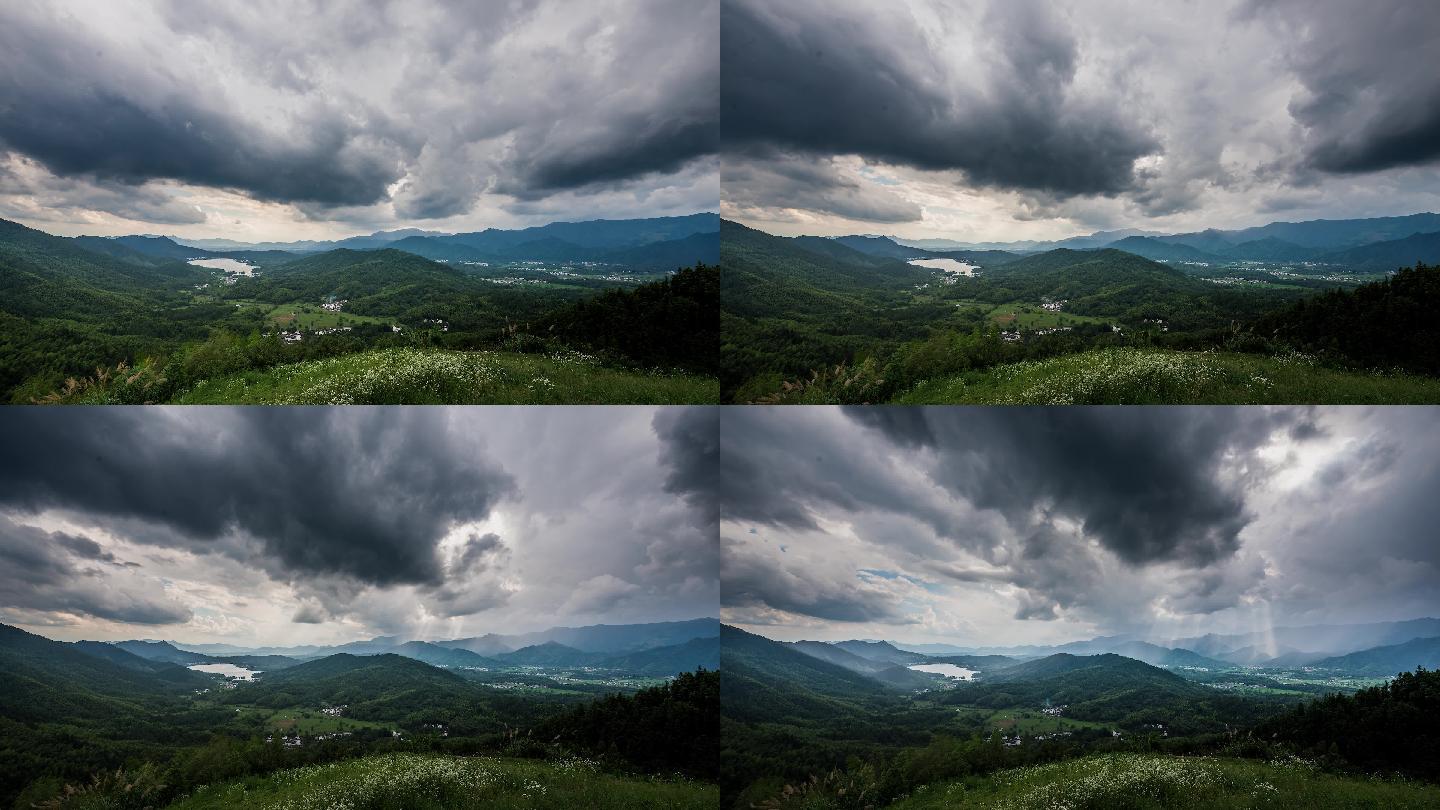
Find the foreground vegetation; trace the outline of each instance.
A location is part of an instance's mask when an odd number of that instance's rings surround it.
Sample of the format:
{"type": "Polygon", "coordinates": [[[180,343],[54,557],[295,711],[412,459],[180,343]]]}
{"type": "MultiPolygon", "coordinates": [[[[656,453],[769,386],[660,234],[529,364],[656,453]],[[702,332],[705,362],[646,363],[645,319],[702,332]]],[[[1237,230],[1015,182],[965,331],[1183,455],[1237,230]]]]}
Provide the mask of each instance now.
{"type": "MultiPolygon", "coordinates": [[[[361,375],[363,385],[404,385],[384,354],[346,364],[305,369],[305,364],[397,349],[536,356],[534,364],[512,358],[508,370],[535,374],[481,387],[460,380],[438,388],[388,391],[379,402],[716,402],[686,385],[651,384],[649,369],[664,369],[662,376],[689,375],[702,387],[718,370],[718,268],[702,265],[657,267],[652,260],[634,266],[591,262],[470,262],[455,266],[394,249],[338,250],[304,256],[276,251],[238,256],[249,270],[232,272],[190,265],[181,257],[199,252],[164,240],[64,239],[0,220],[0,399],[12,402],[144,404],[176,401],[201,385],[249,374],[245,379],[264,387],[263,372],[286,368],[282,374],[361,375]],[[546,364],[557,356],[587,356],[576,368],[600,379],[583,385],[578,376],[546,364]],[[549,374],[576,377],[575,387],[549,374]]],[[[676,242],[674,256],[708,252],[714,233],[676,242]]],[[[444,373],[431,356],[415,374],[420,386],[444,373]]]]}
{"type": "Polygon", "coordinates": [[[1058,655],[1021,662],[987,655],[981,681],[922,685],[894,680],[902,666],[868,675],[728,626],[722,629],[722,806],[731,810],[759,807],[775,810],[861,810],[900,802],[899,807],[1118,808],[1209,807],[1432,807],[1440,796],[1440,736],[1432,719],[1440,710],[1440,674],[1423,668],[1348,696],[1333,689],[1235,694],[1122,655],[1058,655]]]}
{"type": "Polygon", "coordinates": [[[1024,361],[922,382],[892,400],[904,404],[1161,404],[1169,403],[1234,404],[1326,403],[1331,404],[1403,404],[1440,402],[1440,379],[1400,373],[1365,373],[1322,366],[1313,356],[1296,353],[1273,356],[1227,352],[1204,352],[1127,348],[1112,348],[1067,355],[1045,360],[1024,361]]]}
{"type": "Polygon", "coordinates": [[[325,795],[331,782],[350,795],[371,795],[377,803],[352,806],[416,807],[405,795],[385,793],[387,785],[445,792],[488,779],[508,791],[520,784],[521,792],[496,794],[518,806],[593,806],[580,782],[589,775],[602,786],[634,781],[638,797],[654,796],[657,807],[669,796],[684,798],[715,790],[680,781],[716,782],[719,744],[719,674],[704,667],[667,678],[630,677],[623,680],[656,684],[642,688],[616,685],[613,671],[590,678],[527,667],[442,668],[392,653],[360,656],[342,653],[268,670],[254,682],[231,682],[169,662],[140,657],[116,646],[91,642],[61,643],[0,624],[0,807],[153,808],[188,797],[204,806],[240,806],[226,798],[236,786],[281,804],[305,794],[285,792],[301,782],[325,795]],[[520,804],[548,794],[525,788],[532,781],[545,786],[557,804],[520,804]],[[373,765],[394,771],[383,779],[364,776],[373,765]]]}
{"type": "MultiPolygon", "coordinates": [[[[1311,761],[1290,757],[1267,762],[1229,758],[1173,756],[1146,754],[1109,754],[998,772],[991,776],[921,786],[908,798],[890,805],[897,810],[927,810],[958,807],[1039,810],[1063,807],[1069,810],[1151,810],[1266,807],[1317,810],[1361,808],[1422,808],[1440,805],[1440,787],[1392,780],[1356,778],[1324,773],[1311,761]]],[[[796,789],[794,796],[770,804],[775,808],[834,808],[858,806],[840,799],[821,798],[817,787],[796,789]]]]}
{"type": "MultiPolygon", "coordinates": [[[[550,355],[413,349],[389,349],[279,366],[202,382],[173,400],[182,404],[678,404],[716,402],[719,384],[713,379],[673,372],[643,372],[604,367],[594,356],[578,352],[556,353],[550,355]]],[[[75,398],[79,402],[101,402],[119,398],[113,388],[101,388],[75,398]]]]}
{"type": "Polygon", "coordinates": [[[1432,313],[1440,306],[1440,269],[1420,264],[1388,274],[1346,273],[1308,263],[1168,264],[1121,250],[1056,250],[1029,256],[988,253],[977,276],[956,275],[909,264],[903,258],[916,252],[884,240],[889,250],[877,250],[864,239],[780,238],[727,222],[722,223],[721,399],[739,403],[1290,403],[1440,403],[1440,336],[1432,313]]]}
{"type": "Polygon", "coordinates": [[[572,758],[549,762],[502,758],[391,754],[281,771],[273,774],[202,787],[169,807],[179,810],[219,810],[237,807],[303,810],[405,808],[424,810],[444,808],[502,810],[528,808],[598,808],[602,810],[713,808],[719,798],[715,786],[675,779],[629,777],[604,773],[594,759],[572,758]]]}

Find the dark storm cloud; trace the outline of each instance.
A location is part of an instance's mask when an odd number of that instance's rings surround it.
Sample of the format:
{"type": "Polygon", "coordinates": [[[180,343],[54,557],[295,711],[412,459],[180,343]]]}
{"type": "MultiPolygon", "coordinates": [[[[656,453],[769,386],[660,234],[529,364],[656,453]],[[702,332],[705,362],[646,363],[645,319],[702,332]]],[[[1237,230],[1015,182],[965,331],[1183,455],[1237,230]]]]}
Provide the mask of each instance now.
{"type": "Polygon", "coordinates": [[[37,160],[57,176],[84,175],[135,183],[153,179],[174,179],[201,185],[243,189],[260,199],[286,201],[304,200],[333,204],[367,204],[379,200],[402,169],[388,140],[364,137],[366,110],[347,110],[319,101],[306,119],[282,134],[247,124],[241,111],[214,106],[216,88],[188,84],[185,76],[154,75],[148,65],[120,63],[103,45],[78,40],[75,31],[29,14],[9,14],[0,27],[0,69],[8,78],[0,87],[0,143],[37,160]]]}
{"type": "Polygon", "coordinates": [[[395,0],[358,6],[311,3],[160,3],[139,5],[111,31],[66,4],[6,5],[0,23],[0,150],[24,154],[58,176],[135,185],[158,179],[239,191],[256,199],[297,204],[314,217],[332,207],[352,207],[392,201],[401,216],[431,218],[466,213],[485,193],[498,192],[532,200],[556,191],[595,189],[672,174],[718,150],[718,12],[715,2],[608,2],[561,7],[535,3],[479,4],[395,0]]]}
{"type": "Polygon", "coordinates": [[[1025,525],[1037,509],[1076,519],[1086,532],[1124,561],[1134,564],[1171,560],[1199,567],[1230,555],[1238,548],[1240,531],[1250,522],[1241,490],[1216,478],[1225,453],[1249,451],[1267,442],[1275,430],[1299,433],[1293,423],[1307,421],[1302,412],[1204,408],[1183,411],[1184,419],[1164,408],[928,409],[892,416],[887,409],[851,408],[845,412],[856,422],[877,429],[897,443],[926,448],[938,456],[935,480],[983,509],[996,509],[1017,525],[1025,525]]]}
{"type": "Polygon", "coordinates": [[[892,623],[894,614],[943,634],[956,632],[956,615],[996,633],[1150,633],[1162,625],[1260,626],[1403,619],[1435,614],[1440,586],[1440,545],[1433,540],[1440,517],[1440,408],[903,408],[827,409],[730,409],[722,427],[726,531],[721,596],[734,621],[752,624],[822,621],[892,623]],[[883,588],[863,575],[880,569],[893,572],[883,588]]]}
{"type": "Polygon", "coordinates": [[[1330,173],[1360,173],[1434,162],[1440,158],[1440,73],[1425,67],[1440,47],[1440,15],[1432,3],[1409,0],[1381,0],[1367,4],[1361,13],[1353,3],[1342,0],[1256,0],[1243,10],[1243,17],[1258,16],[1286,33],[1277,39],[1305,93],[1291,100],[1290,113],[1307,130],[1303,166],[1330,173]]]}
{"type": "Polygon", "coordinates": [[[160,224],[192,224],[206,222],[206,213],[195,206],[172,198],[165,190],[94,178],[62,177],[48,173],[37,163],[13,155],[9,161],[0,154],[0,200],[24,201],[44,209],[76,215],[99,211],[134,220],[160,224]]]}
{"type": "Polygon", "coordinates": [[[154,597],[132,584],[95,575],[93,571],[79,567],[75,561],[114,563],[114,559],[92,540],[60,532],[49,532],[17,522],[0,513],[0,607],[88,616],[106,620],[143,624],[167,624],[187,621],[192,614],[182,606],[154,597]]]}
{"type": "Polygon", "coordinates": [[[900,623],[908,621],[893,593],[871,587],[857,577],[835,578],[818,569],[793,570],[777,565],[739,543],[725,542],[721,574],[723,604],[728,608],[766,608],[833,621],[854,622],[874,621],[900,623]]]}
{"type": "Polygon", "coordinates": [[[721,178],[727,204],[743,210],[769,207],[802,209],[858,220],[883,223],[911,222],[921,219],[922,210],[919,205],[887,190],[849,178],[823,160],[781,153],[765,148],[752,148],[743,152],[734,150],[722,168],[721,178]]]}
{"type": "Polygon", "coordinates": [[[133,540],[203,547],[236,537],[258,543],[266,560],[289,576],[334,574],[373,584],[438,584],[444,579],[435,544],[456,524],[483,519],[499,500],[514,492],[510,476],[434,427],[424,412],[353,409],[237,409],[194,416],[167,413],[165,419],[140,409],[110,408],[75,419],[60,411],[21,409],[0,423],[0,507],[26,512],[59,510],[134,526],[133,540]]]}
{"type": "Polygon", "coordinates": [[[873,457],[873,450],[864,443],[853,446],[836,443],[836,436],[805,420],[799,413],[788,414],[761,407],[725,410],[721,433],[720,484],[721,502],[725,518],[794,529],[818,529],[818,519],[829,506],[849,512],[874,511],[904,513],[930,526],[938,535],[954,537],[965,529],[959,516],[917,493],[911,482],[896,480],[885,465],[873,457]]]}
{"type": "Polygon", "coordinates": [[[989,86],[975,86],[938,52],[943,48],[905,8],[887,5],[807,2],[772,4],[735,0],[722,8],[721,100],[725,145],[765,144],[821,156],[855,154],[874,161],[931,170],[962,170],[975,185],[1041,191],[1067,195],[1115,194],[1133,186],[1135,159],[1158,151],[1158,144],[1117,101],[1096,101],[1071,92],[1079,57],[1076,42],[1041,4],[998,4],[978,23],[995,43],[986,53],[969,56],[989,63],[989,86]]]}
{"type": "Polygon", "coordinates": [[[486,533],[482,535],[472,535],[466,539],[452,568],[457,572],[472,573],[484,571],[497,559],[506,556],[508,550],[501,538],[496,533],[486,533]]]}
{"type": "Polygon", "coordinates": [[[75,557],[102,562],[114,563],[118,562],[112,553],[106,551],[95,541],[88,538],[57,532],[52,535],[55,542],[75,557]]]}
{"type": "MultiPolygon", "coordinates": [[[[713,111],[705,115],[696,112],[693,120],[634,120],[617,122],[614,141],[590,143],[575,151],[540,155],[524,175],[530,186],[530,196],[543,196],[543,192],[584,187],[595,183],[613,183],[654,173],[671,173],[677,171],[694,159],[715,153],[719,148],[718,121],[713,111]]],[[[696,87],[688,99],[698,100],[718,92],[718,88],[696,87]]]]}
{"type": "Polygon", "coordinates": [[[327,616],[324,610],[319,605],[306,603],[302,605],[292,617],[292,622],[303,624],[319,624],[323,623],[327,620],[327,616]]]}
{"type": "Polygon", "coordinates": [[[595,66],[595,76],[604,77],[604,86],[585,86],[583,81],[565,81],[570,94],[547,100],[554,117],[535,116],[516,131],[514,158],[497,187],[525,202],[555,191],[611,186],[640,178],[677,173],[693,162],[716,154],[720,150],[719,87],[720,80],[718,0],[679,3],[662,0],[647,0],[602,12],[614,26],[613,58],[595,66]],[[573,108],[584,109],[585,115],[573,115],[573,108]]]}
{"type": "Polygon", "coordinates": [[[660,462],[666,470],[664,491],[683,497],[696,512],[696,525],[711,534],[718,528],[719,510],[720,426],[718,409],[707,407],[689,407],[658,410],[652,419],[652,427],[660,443],[660,462]]]}

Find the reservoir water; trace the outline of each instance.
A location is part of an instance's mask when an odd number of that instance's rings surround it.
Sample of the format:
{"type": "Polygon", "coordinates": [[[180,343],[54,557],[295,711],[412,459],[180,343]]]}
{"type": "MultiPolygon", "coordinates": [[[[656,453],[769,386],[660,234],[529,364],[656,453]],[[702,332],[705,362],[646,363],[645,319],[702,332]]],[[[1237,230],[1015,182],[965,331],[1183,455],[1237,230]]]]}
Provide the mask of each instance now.
{"type": "Polygon", "coordinates": [[[223,258],[210,258],[206,259],[191,259],[188,263],[192,265],[214,269],[220,269],[226,272],[248,276],[253,274],[254,267],[236,259],[223,258]]]}
{"type": "Polygon", "coordinates": [[[191,670],[213,674],[220,674],[228,678],[249,681],[260,671],[254,671],[235,665],[227,663],[215,663],[213,664],[197,664],[187,667],[191,670]]]}
{"type": "Polygon", "coordinates": [[[910,665],[908,669],[924,672],[944,675],[949,678],[970,681],[979,671],[970,669],[947,663],[939,664],[920,664],[910,665]]]}
{"type": "Polygon", "coordinates": [[[969,276],[973,276],[977,266],[956,260],[945,258],[937,258],[933,259],[913,259],[908,261],[909,264],[934,269],[939,269],[951,274],[969,276]]]}

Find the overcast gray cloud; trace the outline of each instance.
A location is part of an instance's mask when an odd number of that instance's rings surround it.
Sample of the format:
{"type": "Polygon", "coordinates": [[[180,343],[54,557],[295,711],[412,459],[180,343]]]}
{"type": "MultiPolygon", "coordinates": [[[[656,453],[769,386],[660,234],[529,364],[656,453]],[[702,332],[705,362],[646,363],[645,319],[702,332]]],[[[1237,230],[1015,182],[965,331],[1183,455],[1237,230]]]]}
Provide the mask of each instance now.
{"type": "Polygon", "coordinates": [[[88,412],[19,408],[0,424],[0,620],[34,626],[62,624],[97,637],[134,636],[126,624],[168,624],[171,635],[193,640],[342,640],[386,631],[430,637],[602,621],[645,621],[714,615],[718,593],[713,484],[700,474],[691,456],[715,456],[716,414],[708,409],[561,408],[360,408],[109,408],[88,412]]]}
{"type": "Polygon", "coordinates": [[[926,169],[962,169],[974,183],[1073,193],[1116,192],[1131,184],[1134,159],[1155,151],[1157,145],[1115,99],[1083,99],[1071,93],[1079,56],[1076,40],[1041,3],[999,3],[973,24],[986,26],[994,37],[987,47],[966,54],[974,75],[987,76],[986,84],[971,84],[940,51],[947,46],[944,37],[908,9],[879,4],[819,2],[775,4],[729,0],[724,7],[722,25],[722,106],[727,147],[759,141],[822,155],[855,154],[926,169]]]}
{"type": "Polygon", "coordinates": [[[714,0],[466,3],[443,0],[387,0],[379,3],[261,2],[74,2],[7,3],[0,17],[0,154],[30,163],[25,189],[0,196],[0,214],[77,227],[98,221],[96,213],[159,225],[207,224],[215,231],[237,210],[282,229],[286,218],[317,220],[333,229],[434,220],[488,224],[511,208],[569,192],[577,219],[624,197],[657,213],[685,213],[714,205],[718,120],[718,3],[714,0]],[[106,200],[105,191],[128,188],[154,203],[128,206],[106,200]],[[181,219],[159,201],[170,200],[192,217],[181,219]]]}
{"type": "Polygon", "coordinates": [[[750,0],[722,0],[723,207],[725,215],[782,234],[875,232],[976,241],[1051,239],[1102,229],[1141,227],[1176,232],[1257,225],[1273,220],[1408,214],[1440,207],[1440,78],[1416,68],[1440,43],[1440,16],[1421,0],[1382,0],[1357,15],[1353,3],[1250,0],[1219,2],[929,0],[766,3],[750,0]]]}
{"type": "Polygon", "coordinates": [[[191,618],[191,612],[178,602],[147,591],[142,580],[126,571],[104,571],[85,563],[118,563],[114,556],[89,539],[60,532],[49,532],[30,526],[18,524],[0,514],[0,605],[38,611],[75,613],[129,624],[156,625],[183,622],[191,618]]]}
{"type": "Polygon", "coordinates": [[[158,419],[141,410],[102,410],[68,421],[42,410],[23,410],[0,427],[8,459],[0,471],[0,506],[34,513],[49,509],[69,509],[156,525],[195,544],[218,543],[233,535],[255,539],[278,568],[296,574],[339,574],[372,584],[436,584],[444,575],[433,544],[453,527],[486,518],[498,502],[514,492],[514,480],[490,460],[467,453],[428,427],[424,414],[361,409],[352,414],[334,408],[242,410],[222,422],[158,419]],[[356,463],[367,456],[384,462],[356,463]]]}
{"type": "Polygon", "coordinates": [[[1302,164],[1323,172],[1359,173],[1440,161],[1440,81],[1432,71],[1410,69],[1407,65],[1440,47],[1440,19],[1431,3],[1401,0],[1380,3],[1357,15],[1354,4],[1340,0],[1252,0],[1237,16],[1252,17],[1272,26],[1279,33],[1286,60],[1304,89],[1290,100],[1290,112],[1306,131],[1302,164]]]}
{"type": "Polygon", "coordinates": [[[1412,618],[1440,611],[1440,561],[1432,541],[1440,473],[1440,410],[1429,408],[856,408],[728,409],[722,422],[722,593],[727,619],[787,637],[894,637],[984,644],[1066,640],[1103,633],[1179,631],[1179,635],[1253,629],[1257,623],[1318,623],[1412,618]]]}

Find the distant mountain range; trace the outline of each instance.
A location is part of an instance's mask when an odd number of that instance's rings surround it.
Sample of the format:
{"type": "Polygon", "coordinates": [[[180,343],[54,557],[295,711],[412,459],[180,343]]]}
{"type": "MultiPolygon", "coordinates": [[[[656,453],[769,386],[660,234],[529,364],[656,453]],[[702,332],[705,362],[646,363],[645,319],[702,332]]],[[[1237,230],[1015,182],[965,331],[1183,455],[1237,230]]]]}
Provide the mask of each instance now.
{"type": "Polygon", "coordinates": [[[996,263],[997,253],[1036,253],[1062,248],[1082,250],[1115,248],[1158,261],[1190,261],[1216,263],[1239,261],[1312,261],[1338,265],[1355,272],[1384,272],[1423,261],[1429,264],[1440,262],[1440,214],[1420,213],[1407,216],[1298,222],[1276,222],[1253,228],[1172,234],[1143,230],[1098,231],[1092,234],[1053,241],[982,242],[971,243],[942,239],[907,240],[902,238],[867,235],[837,237],[835,241],[870,255],[907,259],[921,254],[974,255],[981,264],[996,263]]]}
{"type": "Polygon", "coordinates": [[[396,655],[441,667],[595,667],[660,676],[704,668],[715,669],[719,662],[719,620],[706,617],[688,621],[558,628],[518,635],[491,635],[454,640],[424,641],[385,636],[335,646],[268,647],[250,648],[219,644],[187,644],[153,640],[134,640],[111,643],[81,642],[115,650],[143,660],[185,666],[202,663],[232,663],[261,671],[293,667],[300,662],[339,654],[359,656],[396,655]]]}
{"type": "Polygon", "coordinates": [[[1124,636],[1101,637],[1055,645],[1026,645],[999,647],[968,647],[936,643],[916,644],[878,640],[855,640],[836,642],[801,641],[788,645],[796,650],[864,675],[879,671],[888,666],[930,662],[951,663],[985,672],[1013,666],[1018,662],[1060,654],[1086,656],[1114,654],[1163,668],[1182,667],[1221,669],[1233,666],[1310,667],[1341,669],[1383,677],[1424,666],[1430,668],[1440,667],[1440,619],[1423,618],[1411,620],[1353,625],[1319,625],[1300,627],[1278,627],[1266,632],[1147,640],[1124,636]]]}
{"type": "MultiPolygon", "coordinates": [[[[912,671],[901,666],[871,671],[872,660],[843,649],[842,645],[887,657],[897,648],[882,642],[841,642],[833,645],[820,642],[780,643],[730,626],[722,627],[722,701],[726,717],[744,722],[777,723],[817,721],[870,710],[881,712],[903,693],[946,685],[945,677],[912,671]]],[[[1214,690],[1142,661],[1111,653],[1088,655],[1055,653],[1030,660],[1007,659],[1002,666],[993,666],[964,689],[936,692],[936,701],[961,704],[977,703],[984,706],[1040,705],[1046,701],[1070,705],[1066,715],[1106,721],[1149,709],[1222,700],[1214,690]]]]}
{"type": "Polygon", "coordinates": [[[77,242],[87,249],[114,254],[117,248],[155,258],[183,259],[263,253],[315,254],[338,249],[361,250],[395,249],[438,261],[500,262],[505,261],[595,261],[648,270],[669,270],[701,262],[714,265],[719,259],[719,216],[713,213],[699,213],[687,216],[577,222],[561,222],[515,230],[491,229],[468,233],[447,233],[414,229],[384,231],[332,241],[310,241],[247,243],[226,239],[189,239],[167,236],[78,237],[77,242]]]}
{"type": "MultiPolygon", "coordinates": [[[[718,620],[690,622],[698,633],[707,625],[712,634],[695,636],[677,644],[639,648],[619,653],[584,652],[552,641],[530,646],[489,659],[465,650],[448,648],[425,642],[383,638],[336,647],[318,648],[304,660],[273,655],[210,655],[182,649],[166,641],[136,640],[110,643],[97,641],[59,642],[0,623],[0,712],[11,721],[59,705],[84,714],[100,695],[125,699],[137,695],[161,696],[212,686],[211,677],[187,668],[196,664],[230,663],[265,672],[265,688],[283,691],[290,685],[333,679],[338,690],[363,673],[381,673],[390,684],[459,684],[462,680],[444,668],[459,666],[500,667],[550,667],[591,666],[642,675],[669,676],[703,667],[713,671],[721,664],[718,620]]],[[[661,623],[673,639],[680,623],[661,623]]],[[[648,625],[598,626],[612,631],[619,627],[638,629],[648,625]]],[[[593,628],[556,628],[571,632],[593,628]]],[[[109,713],[117,708],[107,705],[100,708],[109,713]]]]}

